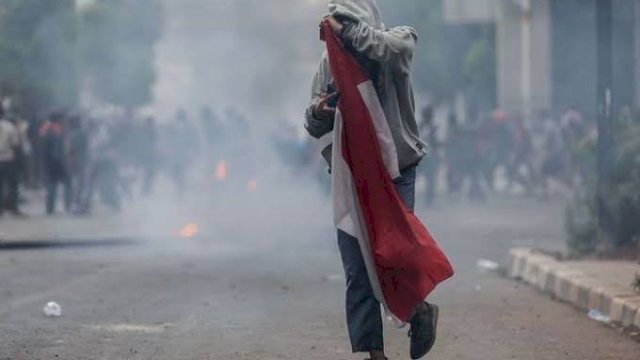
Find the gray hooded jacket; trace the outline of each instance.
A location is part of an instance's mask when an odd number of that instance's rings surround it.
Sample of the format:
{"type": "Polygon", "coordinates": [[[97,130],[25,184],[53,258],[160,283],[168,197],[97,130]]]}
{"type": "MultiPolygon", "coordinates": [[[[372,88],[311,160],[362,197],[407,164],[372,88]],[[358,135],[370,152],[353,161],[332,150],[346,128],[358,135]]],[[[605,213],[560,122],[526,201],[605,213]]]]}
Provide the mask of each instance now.
{"type": "MultiPolygon", "coordinates": [[[[344,27],[342,35],[342,42],[359,54],[379,64],[382,87],[378,93],[398,151],[400,170],[418,163],[426,153],[427,146],[420,138],[415,113],[415,105],[411,79],[414,48],[418,37],[415,30],[405,26],[385,29],[375,0],[329,0],[330,15],[350,18],[356,22],[344,27]]],[[[332,81],[327,54],[325,50],[312,85],[312,98],[306,112],[306,129],[312,137],[319,138],[333,130],[333,122],[317,119],[313,116],[313,110],[318,104],[321,97],[327,93],[327,87],[332,81]]]]}

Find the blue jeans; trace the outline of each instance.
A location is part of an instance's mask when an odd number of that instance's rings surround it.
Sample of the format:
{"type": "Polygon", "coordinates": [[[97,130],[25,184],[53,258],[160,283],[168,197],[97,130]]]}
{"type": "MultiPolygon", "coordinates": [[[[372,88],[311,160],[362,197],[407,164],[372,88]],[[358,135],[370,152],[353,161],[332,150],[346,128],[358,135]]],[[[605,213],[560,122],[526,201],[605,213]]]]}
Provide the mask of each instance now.
{"type": "MultiPolygon", "coordinates": [[[[346,312],[348,329],[353,352],[367,352],[375,350],[384,350],[382,316],[379,302],[374,295],[359,244],[357,239],[338,229],[338,243],[344,268],[347,286],[346,293],[346,312]]],[[[413,211],[415,202],[415,189],[416,167],[412,166],[401,171],[401,177],[394,181],[397,192],[408,207],[413,211]]]]}

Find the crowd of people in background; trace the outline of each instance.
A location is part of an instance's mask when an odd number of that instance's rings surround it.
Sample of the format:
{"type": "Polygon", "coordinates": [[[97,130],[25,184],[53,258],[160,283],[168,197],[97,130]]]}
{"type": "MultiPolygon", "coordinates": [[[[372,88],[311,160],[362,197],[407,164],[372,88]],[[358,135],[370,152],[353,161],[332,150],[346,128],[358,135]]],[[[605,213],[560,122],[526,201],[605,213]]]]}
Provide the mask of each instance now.
{"type": "Polygon", "coordinates": [[[186,191],[190,172],[201,165],[213,180],[216,171],[228,171],[224,158],[233,157],[242,160],[233,162],[241,165],[232,172],[247,179],[252,176],[251,150],[248,121],[245,116],[233,109],[227,111],[225,118],[220,118],[208,107],[203,107],[193,121],[184,109],[178,109],[174,117],[160,124],[154,117],[134,117],[122,112],[114,112],[107,115],[93,115],[88,112],[63,109],[55,110],[35,119],[26,119],[17,111],[0,106],[0,215],[10,214],[16,217],[26,217],[30,211],[24,211],[22,205],[27,202],[25,193],[44,193],[43,210],[48,216],[63,211],[77,216],[91,214],[95,202],[99,200],[103,206],[117,211],[137,198],[148,197],[154,193],[158,176],[163,175],[174,184],[174,191],[179,197],[186,191]],[[197,163],[206,158],[206,164],[197,163]]]}
{"type": "MultiPolygon", "coordinates": [[[[521,116],[510,115],[500,110],[469,117],[463,123],[452,111],[445,116],[441,110],[437,119],[434,107],[428,106],[422,110],[420,126],[421,137],[430,145],[429,154],[423,159],[420,168],[426,184],[422,192],[424,200],[429,207],[435,203],[438,194],[447,194],[457,198],[467,198],[471,201],[484,202],[489,194],[497,193],[518,194],[546,198],[554,191],[571,191],[586,180],[587,176],[594,171],[592,160],[585,156],[583,149],[594,145],[597,138],[597,127],[594,122],[587,122],[581,113],[573,108],[554,116],[549,112],[541,113],[526,122],[521,116]]],[[[326,164],[318,159],[315,141],[298,137],[295,127],[288,126],[276,138],[280,155],[298,172],[306,172],[317,178],[327,192],[331,189],[326,164]]]]}
{"type": "MultiPolygon", "coordinates": [[[[203,107],[193,121],[185,109],[178,109],[172,118],[159,124],[154,117],[132,117],[122,112],[108,115],[91,115],[86,112],[63,109],[52,111],[38,119],[25,119],[18,111],[0,108],[0,213],[21,217],[27,216],[21,205],[26,201],[21,192],[39,192],[44,194],[43,209],[49,216],[61,211],[76,215],[91,214],[95,201],[108,208],[119,210],[127,203],[153,194],[158,176],[162,175],[173,183],[174,192],[179,196],[186,191],[190,173],[201,165],[207,175],[219,179],[233,173],[242,185],[256,178],[255,145],[251,139],[248,119],[236,109],[227,110],[221,117],[208,107],[203,107]]],[[[549,195],[551,183],[571,190],[593,172],[593,159],[588,158],[581,149],[594,145],[597,138],[597,127],[572,108],[556,116],[545,112],[528,121],[498,110],[461,121],[452,113],[447,116],[427,106],[422,112],[420,130],[423,138],[431,147],[421,166],[425,185],[422,197],[430,207],[442,193],[483,203],[489,194],[499,192],[544,197],[549,195]]],[[[319,143],[304,137],[294,123],[283,121],[274,126],[270,142],[275,153],[297,178],[309,178],[327,194],[331,190],[327,164],[317,154],[319,143]]]]}
{"type": "Polygon", "coordinates": [[[423,114],[422,130],[432,148],[424,168],[427,178],[427,204],[433,204],[440,174],[444,173],[444,184],[449,194],[461,194],[464,190],[470,200],[483,202],[489,193],[500,191],[507,193],[519,192],[526,195],[545,197],[549,195],[551,182],[570,191],[585,180],[589,170],[588,160],[584,158],[582,149],[596,141],[597,129],[595,123],[588,123],[576,109],[570,109],[556,117],[548,113],[542,113],[526,122],[521,116],[512,116],[500,110],[496,110],[489,114],[472,117],[462,124],[453,113],[447,117],[446,130],[443,135],[433,119],[433,111],[428,107],[423,114]]]}

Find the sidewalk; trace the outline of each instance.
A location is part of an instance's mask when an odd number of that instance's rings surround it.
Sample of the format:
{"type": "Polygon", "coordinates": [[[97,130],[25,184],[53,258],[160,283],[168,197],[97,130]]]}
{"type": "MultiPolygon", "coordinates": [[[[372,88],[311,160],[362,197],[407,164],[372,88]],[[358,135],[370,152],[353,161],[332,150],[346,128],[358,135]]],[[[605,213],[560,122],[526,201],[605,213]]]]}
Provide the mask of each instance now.
{"type": "Polygon", "coordinates": [[[508,266],[508,274],[511,278],[518,279],[561,301],[569,303],[581,310],[598,310],[613,322],[621,324],[626,327],[633,326],[640,328],[640,292],[634,291],[632,284],[636,275],[640,273],[640,264],[628,261],[601,261],[597,260],[559,261],[553,257],[528,248],[515,248],[510,251],[508,266]]]}

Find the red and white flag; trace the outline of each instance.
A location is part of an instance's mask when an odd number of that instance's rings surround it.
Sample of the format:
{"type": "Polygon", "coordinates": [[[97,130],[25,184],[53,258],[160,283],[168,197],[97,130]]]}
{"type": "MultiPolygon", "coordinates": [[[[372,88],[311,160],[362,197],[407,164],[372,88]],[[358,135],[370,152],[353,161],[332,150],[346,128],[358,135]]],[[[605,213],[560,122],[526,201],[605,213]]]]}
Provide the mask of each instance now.
{"type": "Polygon", "coordinates": [[[408,322],[416,306],[423,302],[439,283],[451,277],[454,273],[450,262],[422,223],[404,203],[395,189],[393,179],[400,177],[396,147],[373,83],[355,59],[342,45],[325,22],[322,29],[327,47],[332,76],[340,95],[333,136],[332,181],[334,220],[337,228],[357,238],[363,253],[371,284],[377,298],[383,303],[388,314],[403,322],[408,322]]]}

